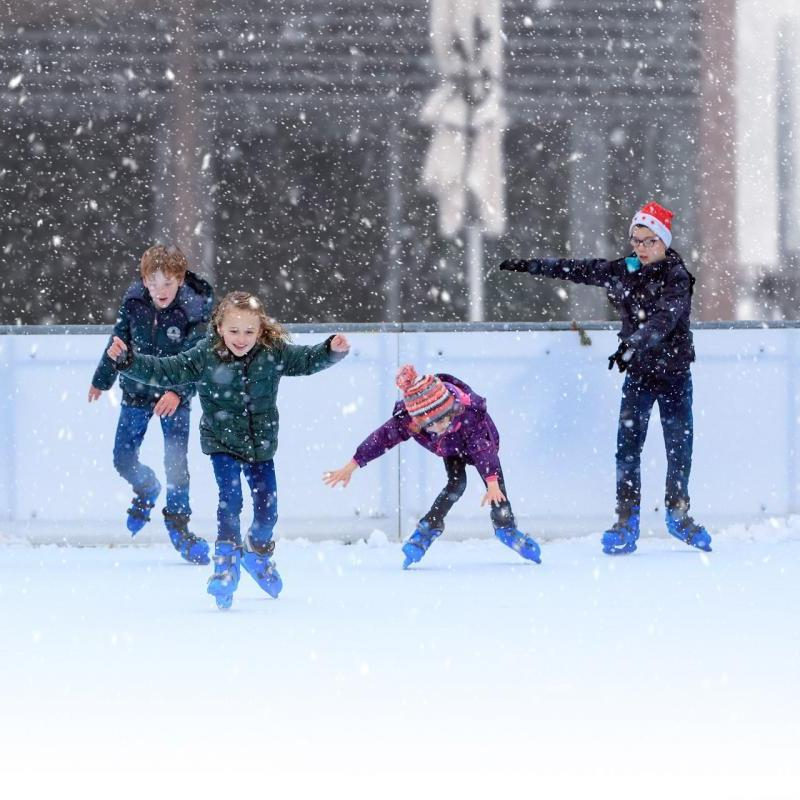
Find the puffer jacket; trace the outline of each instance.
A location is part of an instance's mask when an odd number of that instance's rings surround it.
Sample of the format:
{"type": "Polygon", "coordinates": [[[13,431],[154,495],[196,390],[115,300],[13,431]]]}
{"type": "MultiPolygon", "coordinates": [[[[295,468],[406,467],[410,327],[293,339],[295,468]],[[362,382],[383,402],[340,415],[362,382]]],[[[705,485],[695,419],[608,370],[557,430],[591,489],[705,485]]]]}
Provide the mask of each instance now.
{"type": "Polygon", "coordinates": [[[437,374],[456,397],[457,415],[446,432],[437,435],[418,428],[401,400],[396,403],[391,418],[367,437],[356,450],[353,459],[361,468],[398,444],[411,438],[437,456],[444,458],[456,456],[464,459],[466,463],[474,465],[485,480],[497,477],[500,471],[498,430],[487,411],[485,399],[456,377],[446,374],[437,374]]]}
{"type": "Polygon", "coordinates": [[[267,461],[273,458],[278,444],[279,417],[276,402],[279,383],[283,376],[311,375],[335,364],[347,354],[330,350],[331,337],[321,343],[311,346],[284,344],[266,348],[259,343],[243,357],[234,357],[226,347],[217,333],[210,328],[209,335],[190,350],[174,356],[159,358],[128,351],[126,361],[118,366],[128,377],[152,386],[172,386],[189,382],[195,382],[203,414],[200,425],[202,451],[207,454],[226,453],[251,463],[267,461]]]}
{"type": "Polygon", "coordinates": [[[529,273],[605,288],[623,323],[618,337],[633,349],[633,356],[628,371],[634,378],[651,379],[675,377],[687,372],[695,358],[690,322],[691,300],[694,278],[687,270],[681,257],[674,249],[668,249],[664,260],[630,271],[625,258],[610,261],[603,259],[532,259],[526,262],[529,273]]]}
{"type": "MultiPolygon", "coordinates": [[[[188,271],[183,284],[179,289],[174,301],[165,310],[156,307],[141,279],[134,281],[127,290],[118,313],[112,336],[117,336],[137,353],[161,357],[179,353],[190,348],[205,336],[213,305],[213,289],[207,281],[188,271]]],[[[124,405],[147,406],[156,402],[166,389],[149,386],[123,374],[120,379],[124,405]]],[[[111,389],[118,375],[115,366],[105,352],[92,378],[92,385],[101,390],[111,389]]],[[[182,404],[188,404],[195,393],[194,384],[165,387],[179,394],[182,404]]]]}

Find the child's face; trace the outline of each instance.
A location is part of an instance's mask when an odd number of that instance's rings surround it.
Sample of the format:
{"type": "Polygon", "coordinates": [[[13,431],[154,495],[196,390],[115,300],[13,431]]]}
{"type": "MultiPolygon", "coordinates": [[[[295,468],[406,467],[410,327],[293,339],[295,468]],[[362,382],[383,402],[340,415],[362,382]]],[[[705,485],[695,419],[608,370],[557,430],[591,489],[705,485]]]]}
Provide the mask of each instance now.
{"type": "Polygon", "coordinates": [[[630,238],[631,244],[636,255],[643,265],[655,263],[662,260],[666,257],[666,247],[664,243],[655,233],[645,226],[635,226],[630,238]]]}
{"type": "Polygon", "coordinates": [[[183,281],[175,277],[167,276],[160,270],[143,280],[144,284],[153,302],[157,308],[164,309],[171,305],[174,300],[183,281]]]}
{"type": "Polygon", "coordinates": [[[218,331],[226,346],[235,356],[240,357],[248,353],[255,345],[261,332],[260,328],[261,324],[259,315],[254,312],[236,309],[229,309],[225,313],[221,322],[218,327],[218,331]]]}
{"type": "Polygon", "coordinates": [[[454,414],[448,414],[439,420],[423,427],[428,432],[435,435],[440,435],[446,431],[450,426],[454,418],[454,414]]]}

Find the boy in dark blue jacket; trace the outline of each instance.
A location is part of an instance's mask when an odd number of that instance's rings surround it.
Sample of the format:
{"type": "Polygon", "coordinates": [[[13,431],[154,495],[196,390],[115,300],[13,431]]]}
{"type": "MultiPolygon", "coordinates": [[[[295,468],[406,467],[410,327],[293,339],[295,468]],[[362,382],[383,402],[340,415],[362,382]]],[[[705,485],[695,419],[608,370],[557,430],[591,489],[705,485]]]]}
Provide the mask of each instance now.
{"type": "Polygon", "coordinates": [[[616,260],[594,259],[508,259],[499,266],[501,270],[517,271],[604,287],[622,322],[619,347],[609,359],[609,370],[616,365],[626,376],[623,386],[617,438],[617,522],[603,534],[603,550],[610,555],[634,552],[640,529],[641,478],[640,461],[652,406],[658,401],[667,457],[665,504],[667,530],[671,535],[699,549],[710,551],[711,536],[688,515],[689,503],[688,483],[691,466],[693,436],[691,363],[695,357],[690,324],[691,295],[694,281],[676,250],[670,249],[672,212],[652,201],[634,215],[629,231],[633,254],[616,260]]]}
{"type": "MultiPolygon", "coordinates": [[[[131,484],[135,495],[127,512],[127,526],[133,536],[150,520],[150,513],[162,488],[153,470],[139,461],[139,450],[151,418],[155,413],[160,419],[164,438],[165,468],[167,484],[166,505],[163,511],[166,527],[173,545],[185,560],[199,564],[209,564],[208,543],[190,532],[188,526],[191,513],[189,498],[188,441],[190,426],[190,401],[195,392],[194,384],[185,384],[165,390],[152,387],[122,375],[120,381],[123,396],[113,453],[114,465],[121,476],[131,484]]],[[[133,282],[124,296],[112,336],[119,336],[134,352],[157,356],[175,355],[189,348],[205,335],[213,303],[213,291],[208,283],[189,271],[186,256],[177,248],[158,245],[148,249],[142,257],[140,267],[141,279],[133,282]]],[[[95,401],[115,383],[117,370],[105,352],[95,372],[89,392],[89,402],[95,401]]]]}

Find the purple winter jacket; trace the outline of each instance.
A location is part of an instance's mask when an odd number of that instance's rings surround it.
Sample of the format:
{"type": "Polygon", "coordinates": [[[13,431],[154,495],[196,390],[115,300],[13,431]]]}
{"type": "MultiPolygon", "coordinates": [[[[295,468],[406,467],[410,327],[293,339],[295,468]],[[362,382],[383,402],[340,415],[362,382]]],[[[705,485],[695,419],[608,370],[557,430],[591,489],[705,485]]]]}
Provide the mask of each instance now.
{"type": "Polygon", "coordinates": [[[436,455],[443,458],[456,456],[475,466],[485,480],[495,479],[500,471],[499,450],[499,434],[493,421],[486,410],[486,400],[460,380],[447,374],[437,374],[440,378],[456,396],[458,412],[445,434],[437,435],[416,428],[402,401],[398,401],[395,405],[392,417],[363,441],[356,450],[353,459],[361,468],[398,444],[411,438],[436,455]]]}

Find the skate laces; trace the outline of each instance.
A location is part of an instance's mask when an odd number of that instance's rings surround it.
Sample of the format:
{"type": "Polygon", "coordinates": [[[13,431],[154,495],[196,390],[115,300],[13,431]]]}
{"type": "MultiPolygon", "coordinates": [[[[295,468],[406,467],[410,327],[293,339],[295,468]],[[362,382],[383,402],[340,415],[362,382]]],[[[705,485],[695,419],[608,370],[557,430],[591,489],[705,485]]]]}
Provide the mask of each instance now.
{"type": "Polygon", "coordinates": [[[624,542],[630,539],[634,541],[639,538],[638,523],[638,517],[633,514],[625,518],[618,518],[607,532],[616,535],[624,542]]]}
{"type": "Polygon", "coordinates": [[[511,535],[510,535],[515,544],[521,547],[529,545],[530,540],[527,536],[517,529],[512,529],[511,535]]]}
{"type": "MultiPolygon", "coordinates": [[[[418,543],[424,545],[425,549],[429,548],[435,538],[439,535],[440,531],[433,529],[429,529],[425,531],[418,531],[418,543]]],[[[415,537],[412,536],[412,542],[415,537]]]]}
{"type": "Polygon", "coordinates": [[[675,521],[675,527],[684,534],[690,537],[702,531],[703,527],[695,522],[693,518],[689,515],[685,515],[680,517],[672,517],[675,521]]]}
{"type": "Polygon", "coordinates": [[[702,530],[702,526],[696,523],[691,516],[686,516],[683,521],[682,525],[686,530],[692,534],[696,533],[702,530]]]}
{"type": "Polygon", "coordinates": [[[260,557],[265,557],[268,559],[274,553],[275,547],[275,542],[271,539],[265,542],[258,542],[254,541],[248,536],[245,542],[245,549],[255,554],[260,557]]]}
{"type": "Polygon", "coordinates": [[[133,497],[128,513],[131,516],[143,519],[149,519],[149,512],[155,506],[155,501],[152,501],[138,494],[133,497]]]}
{"type": "Polygon", "coordinates": [[[631,525],[631,519],[630,517],[624,520],[617,520],[612,526],[611,531],[619,533],[634,533],[635,529],[633,525],[631,525]]]}

